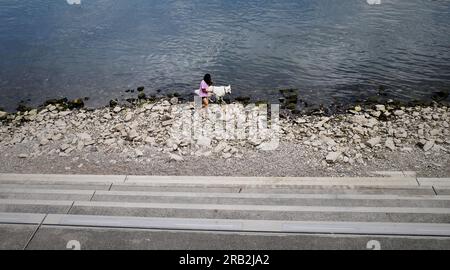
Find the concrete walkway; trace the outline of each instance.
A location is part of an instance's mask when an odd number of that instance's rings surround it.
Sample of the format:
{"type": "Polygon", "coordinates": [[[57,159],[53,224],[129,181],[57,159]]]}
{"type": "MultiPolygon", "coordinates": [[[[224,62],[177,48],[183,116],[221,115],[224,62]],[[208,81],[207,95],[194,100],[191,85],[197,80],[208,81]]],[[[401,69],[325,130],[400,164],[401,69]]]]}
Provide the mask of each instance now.
{"type": "Polygon", "coordinates": [[[421,249],[450,249],[450,178],[417,178],[413,172],[374,172],[372,177],[358,178],[228,177],[144,176],[110,175],[38,175],[0,174],[0,249],[219,249],[421,249]]]}

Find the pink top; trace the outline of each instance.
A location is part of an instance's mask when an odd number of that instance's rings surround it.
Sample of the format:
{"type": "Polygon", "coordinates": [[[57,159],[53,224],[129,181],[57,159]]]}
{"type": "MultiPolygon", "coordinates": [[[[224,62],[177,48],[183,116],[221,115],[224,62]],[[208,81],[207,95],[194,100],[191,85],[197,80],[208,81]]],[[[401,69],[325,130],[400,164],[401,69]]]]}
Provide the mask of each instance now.
{"type": "Polygon", "coordinates": [[[200,85],[200,89],[199,94],[200,97],[208,97],[208,93],[206,92],[209,86],[208,85],[203,79],[200,85]],[[202,90],[204,89],[205,91],[202,90]]]}

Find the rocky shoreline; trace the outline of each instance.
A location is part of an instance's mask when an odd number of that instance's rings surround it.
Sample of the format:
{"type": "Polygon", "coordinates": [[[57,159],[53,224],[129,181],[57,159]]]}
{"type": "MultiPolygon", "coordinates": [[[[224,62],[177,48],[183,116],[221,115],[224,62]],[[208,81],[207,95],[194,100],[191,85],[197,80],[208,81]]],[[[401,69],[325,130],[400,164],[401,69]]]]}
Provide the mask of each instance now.
{"type": "MultiPolygon", "coordinates": [[[[174,136],[173,128],[181,117],[180,112],[195,112],[194,102],[182,102],[176,97],[154,100],[143,100],[131,106],[125,107],[113,102],[109,107],[94,109],[83,109],[82,105],[67,107],[65,101],[52,102],[38,109],[30,109],[10,114],[0,111],[0,148],[3,165],[0,171],[12,171],[24,168],[25,164],[39,164],[39,160],[52,160],[54,166],[61,160],[65,160],[64,170],[72,172],[88,172],[91,164],[110,168],[124,163],[153,164],[157,159],[161,162],[156,166],[183,167],[196,161],[207,166],[209,159],[214,164],[239,162],[244,164],[253,158],[258,159],[258,155],[264,155],[266,163],[271,163],[267,158],[278,150],[277,159],[285,158],[287,163],[291,157],[281,154],[285,148],[297,148],[305,163],[313,162],[307,166],[317,168],[318,172],[325,168],[332,171],[336,168],[345,167],[350,171],[358,166],[362,172],[365,166],[386,160],[391,156],[398,156],[402,159],[414,155],[424,163],[414,164],[417,171],[430,169],[434,163],[441,174],[449,175],[450,145],[450,108],[442,105],[405,107],[394,104],[378,104],[353,107],[342,114],[326,115],[318,111],[310,115],[294,114],[283,109],[277,122],[279,130],[269,130],[270,135],[260,138],[250,136],[248,126],[240,131],[242,136],[228,137],[216,132],[210,136],[182,137],[174,136]],[[280,149],[268,149],[269,143],[275,138],[279,139],[280,149]],[[101,155],[101,162],[92,157],[101,155]]],[[[261,107],[256,106],[250,107],[238,102],[221,106],[212,106],[208,112],[214,111],[214,118],[203,115],[198,123],[202,126],[217,120],[217,113],[223,117],[219,120],[226,123],[226,109],[234,117],[247,119],[250,112],[257,112],[261,107]]],[[[268,118],[269,126],[275,121],[268,118]]],[[[57,165],[59,173],[64,169],[57,165]]],[[[284,172],[273,172],[280,176],[284,172]]],[[[398,164],[405,162],[398,159],[398,164]]]]}

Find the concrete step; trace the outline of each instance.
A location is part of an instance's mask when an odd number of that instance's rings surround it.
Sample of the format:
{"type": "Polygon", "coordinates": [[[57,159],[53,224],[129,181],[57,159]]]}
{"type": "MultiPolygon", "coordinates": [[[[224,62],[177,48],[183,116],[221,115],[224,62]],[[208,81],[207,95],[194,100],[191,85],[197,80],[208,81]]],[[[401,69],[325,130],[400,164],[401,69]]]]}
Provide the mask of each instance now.
{"type": "Polygon", "coordinates": [[[365,235],[333,234],[269,233],[237,232],[199,231],[175,230],[125,229],[113,228],[98,228],[42,225],[26,249],[33,250],[65,250],[72,243],[76,243],[81,250],[103,250],[107,249],[120,250],[134,249],[141,250],[275,250],[321,250],[325,249],[340,250],[366,250],[370,249],[395,250],[419,250],[428,249],[445,250],[450,249],[450,237],[399,236],[365,235]]]}
{"type": "Polygon", "coordinates": [[[236,204],[265,205],[277,205],[334,206],[376,206],[381,207],[385,206],[398,207],[433,207],[450,208],[450,196],[423,195],[419,196],[379,195],[337,194],[305,194],[251,193],[204,193],[182,192],[150,192],[128,191],[104,191],[41,189],[25,189],[0,189],[0,199],[31,200],[57,200],[86,201],[129,202],[166,203],[212,204],[236,204]]]}
{"type": "Polygon", "coordinates": [[[46,214],[21,213],[16,213],[0,212],[0,223],[3,224],[39,224],[43,222],[45,217],[46,217],[46,214]]]}
{"type": "Polygon", "coordinates": [[[46,216],[42,224],[44,225],[67,226],[103,227],[112,228],[156,229],[173,230],[190,230],[251,232],[286,233],[317,233],[340,234],[383,235],[437,236],[445,236],[450,237],[450,224],[405,223],[357,222],[329,222],[260,220],[201,219],[177,218],[161,218],[113,216],[71,215],[63,215],[51,214],[46,216]]]}
{"type": "Polygon", "coordinates": [[[346,207],[324,206],[295,206],[273,205],[234,205],[212,204],[181,204],[106,202],[80,201],[38,200],[20,200],[2,199],[0,203],[0,212],[39,213],[59,214],[96,215],[125,216],[152,217],[204,218],[209,219],[243,219],[268,220],[329,221],[390,222],[446,223],[450,223],[450,208],[398,207],[346,207]]]}
{"type": "Polygon", "coordinates": [[[131,191],[164,192],[183,192],[206,193],[214,192],[215,193],[272,193],[295,194],[381,194],[404,195],[436,195],[435,190],[440,195],[450,195],[449,189],[441,188],[437,189],[432,187],[397,187],[393,186],[389,187],[365,186],[314,186],[286,187],[244,187],[234,186],[230,187],[206,186],[202,185],[194,186],[185,186],[179,185],[173,186],[169,185],[121,184],[88,184],[68,183],[59,182],[55,183],[47,182],[37,182],[30,183],[26,182],[21,184],[0,184],[0,190],[23,189],[65,190],[83,190],[94,191],[92,190],[131,191]]]}
{"type": "Polygon", "coordinates": [[[450,188],[450,178],[417,178],[417,180],[420,186],[437,186],[450,188]]]}
{"type": "Polygon", "coordinates": [[[177,184],[188,185],[220,185],[257,186],[302,186],[307,185],[330,186],[340,185],[363,186],[418,186],[416,178],[407,176],[395,177],[227,177],[217,176],[213,177],[205,176],[131,176],[127,176],[125,184],[166,184],[177,185],[177,184]]]}
{"type": "Polygon", "coordinates": [[[285,233],[319,233],[342,234],[383,235],[404,235],[427,236],[450,236],[450,224],[412,223],[368,222],[329,222],[307,221],[266,220],[226,219],[210,219],[176,218],[136,217],[114,216],[73,215],[65,214],[40,214],[8,213],[0,212],[0,224],[30,225],[35,224],[62,226],[76,226],[95,227],[118,228],[149,229],[215,231],[258,232],[285,233]]]}
{"type": "Polygon", "coordinates": [[[169,203],[208,204],[231,204],[270,205],[293,205],[318,206],[322,205],[337,206],[374,206],[381,207],[385,206],[398,207],[433,207],[450,208],[450,196],[437,196],[433,195],[423,196],[374,195],[334,194],[281,194],[259,193],[200,193],[178,192],[153,192],[121,191],[97,191],[92,199],[94,201],[105,201],[112,202],[116,201],[125,202],[169,203]]]}
{"type": "Polygon", "coordinates": [[[450,225],[446,224],[358,222],[301,222],[297,221],[198,219],[166,218],[149,218],[105,216],[58,215],[52,214],[46,215],[15,213],[0,213],[0,249],[68,249],[74,241],[82,249],[233,249],[374,249],[450,249],[450,225]],[[39,228],[37,224],[42,224],[39,228]],[[31,237],[35,231],[35,236],[31,237]]]}
{"type": "Polygon", "coordinates": [[[82,249],[134,248],[155,249],[264,249],[365,249],[380,245],[382,249],[450,249],[450,187],[448,179],[416,178],[414,174],[402,172],[386,177],[345,178],[277,177],[229,177],[86,175],[34,175],[0,174],[0,248],[66,249],[68,240],[80,241],[82,249]]]}
{"type": "Polygon", "coordinates": [[[34,189],[55,190],[109,190],[113,184],[89,184],[65,183],[35,182],[32,183],[12,184],[0,184],[0,190],[23,189],[34,189]]]}
{"type": "Polygon", "coordinates": [[[437,186],[433,187],[437,195],[450,195],[450,187],[446,187],[437,186]]]}
{"type": "Polygon", "coordinates": [[[66,200],[75,201],[73,200],[89,201],[94,195],[95,191],[83,190],[71,190],[49,189],[22,189],[24,188],[4,189],[0,188],[0,199],[9,199],[32,200],[66,200]]]}
{"type": "Polygon", "coordinates": [[[195,186],[195,185],[212,186],[258,186],[263,187],[280,186],[303,186],[307,185],[320,186],[333,186],[338,185],[361,186],[419,186],[415,177],[409,176],[377,177],[233,177],[211,176],[136,176],[114,175],[49,175],[9,174],[0,174],[0,184],[32,184],[33,182],[62,183],[95,184],[103,183],[110,184],[112,183],[117,184],[123,183],[130,184],[143,184],[195,186]]]}
{"type": "Polygon", "coordinates": [[[63,214],[68,213],[70,209],[74,202],[72,201],[48,200],[24,200],[4,199],[0,199],[0,212],[26,213],[40,213],[44,214],[49,213],[63,214]]]}
{"type": "Polygon", "coordinates": [[[34,182],[44,182],[55,183],[59,182],[68,183],[86,184],[109,183],[121,183],[125,182],[126,176],[124,175],[78,175],[44,174],[0,174],[0,184],[12,184],[19,183],[17,184],[26,183],[31,184],[34,182]]]}
{"type": "Polygon", "coordinates": [[[207,193],[211,192],[218,193],[282,193],[287,194],[291,193],[304,194],[386,194],[409,195],[435,195],[435,192],[432,187],[422,187],[392,186],[388,187],[376,186],[348,186],[344,185],[336,186],[326,186],[310,185],[286,187],[282,186],[259,187],[245,186],[233,186],[201,185],[191,186],[160,184],[128,184],[113,184],[110,190],[113,191],[137,191],[160,192],[184,192],[207,193]]]}
{"type": "Polygon", "coordinates": [[[169,217],[192,218],[223,219],[251,219],[260,220],[264,219],[273,220],[294,220],[305,221],[309,220],[320,221],[331,221],[400,222],[441,223],[450,223],[450,208],[426,208],[386,207],[335,207],[313,206],[291,206],[269,205],[252,205],[180,204],[108,202],[75,202],[69,214],[86,215],[136,216],[143,217],[169,217]]]}
{"type": "Polygon", "coordinates": [[[0,224],[0,250],[20,250],[24,249],[34,233],[38,229],[38,225],[27,225],[5,224],[0,224]]]}

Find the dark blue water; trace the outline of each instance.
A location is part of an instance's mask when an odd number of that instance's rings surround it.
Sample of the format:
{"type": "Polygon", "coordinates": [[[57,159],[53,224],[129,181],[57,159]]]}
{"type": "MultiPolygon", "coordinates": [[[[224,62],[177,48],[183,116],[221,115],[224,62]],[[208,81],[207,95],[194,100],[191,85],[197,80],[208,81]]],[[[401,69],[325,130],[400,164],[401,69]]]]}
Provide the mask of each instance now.
{"type": "Polygon", "coordinates": [[[49,98],[64,96],[71,98],[89,96],[90,105],[105,105],[110,98],[121,97],[126,89],[144,85],[148,95],[160,88],[164,94],[176,92],[188,94],[197,87],[204,73],[210,72],[217,84],[231,84],[235,95],[248,95],[256,99],[276,98],[279,88],[299,88],[303,97],[319,102],[333,102],[337,100],[350,100],[370,94],[382,84],[386,86],[390,94],[404,100],[425,97],[434,91],[450,87],[450,0],[382,0],[382,5],[368,5],[365,0],[249,0],[245,1],[229,0],[81,0],[81,5],[69,5],[67,0],[0,0],[0,107],[13,110],[21,99],[34,106],[49,98]]]}

